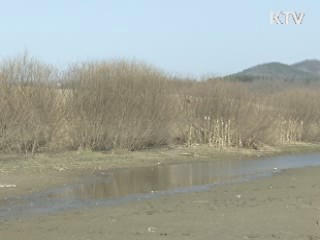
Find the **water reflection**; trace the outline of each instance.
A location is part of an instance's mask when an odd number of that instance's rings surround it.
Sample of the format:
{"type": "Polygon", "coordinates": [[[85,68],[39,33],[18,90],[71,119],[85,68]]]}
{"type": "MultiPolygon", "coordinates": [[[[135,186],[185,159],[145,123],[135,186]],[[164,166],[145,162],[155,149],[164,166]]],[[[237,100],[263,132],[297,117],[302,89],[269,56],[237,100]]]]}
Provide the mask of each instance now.
{"type": "Polygon", "coordinates": [[[320,154],[311,154],[303,156],[292,156],[268,158],[257,160],[228,160],[213,162],[197,162],[145,168],[128,169],[106,172],[102,172],[92,181],[67,188],[63,191],[56,193],[55,197],[60,198],[62,197],[70,199],[78,198],[87,199],[92,199],[115,198],[133,194],[137,194],[164,191],[181,187],[190,187],[211,184],[218,184],[232,181],[245,176],[264,174],[268,172],[272,173],[276,169],[281,169],[316,165],[320,164],[320,154]]]}
{"type": "Polygon", "coordinates": [[[214,164],[207,162],[203,162],[199,163],[185,164],[162,166],[156,167],[131,169],[112,172],[101,173],[102,176],[98,177],[94,181],[77,185],[58,193],[50,197],[66,197],[69,199],[75,198],[96,199],[125,196],[127,195],[141,193],[146,193],[169,190],[181,187],[187,187],[199,185],[205,185],[211,183],[218,183],[238,177],[240,172],[235,173],[232,169],[234,166],[225,163],[221,167],[219,163],[214,164]]]}
{"type": "Polygon", "coordinates": [[[108,171],[99,173],[89,178],[83,179],[84,182],[67,185],[61,187],[19,198],[0,199],[0,218],[2,219],[29,214],[40,214],[64,210],[72,208],[87,207],[136,199],[134,196],[141,198],[150,196],[150,194],[154,197],[159,193],[164,194],[188,191],[195,191],[199,190],[199,186],[212,186],[218,184],[241,181],[247,177],[267,175],[272,174],[276,168],[278,170],[284,169],[320,165],[320,154],[308,154],[300,155],[284,156],[251,160],[227,160],[212,162],[197,162],[169,165],[163,165],[154,167],[134,168],[108,171]]]}

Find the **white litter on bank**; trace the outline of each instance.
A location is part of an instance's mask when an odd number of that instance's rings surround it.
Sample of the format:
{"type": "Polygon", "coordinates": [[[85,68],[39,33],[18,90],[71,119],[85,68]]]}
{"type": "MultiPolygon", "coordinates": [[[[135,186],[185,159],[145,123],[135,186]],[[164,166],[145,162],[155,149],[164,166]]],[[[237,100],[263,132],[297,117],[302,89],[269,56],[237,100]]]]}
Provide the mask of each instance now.
{"type": "Polygon", "coordinates": [[[17,186],[14,184],[0,184],[0,188],[14,188],[17,186]]]}

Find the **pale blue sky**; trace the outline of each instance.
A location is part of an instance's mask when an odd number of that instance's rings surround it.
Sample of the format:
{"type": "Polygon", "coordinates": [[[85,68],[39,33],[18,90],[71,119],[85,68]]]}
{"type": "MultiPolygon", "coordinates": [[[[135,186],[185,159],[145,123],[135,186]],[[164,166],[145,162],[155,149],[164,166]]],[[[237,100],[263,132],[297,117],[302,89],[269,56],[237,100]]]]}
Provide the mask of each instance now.
{"type": "Polygon", "coordinates": [[[235,72],[259,63],[270,61],[281,61],[287,63],[291,63],[305,59],[320,59],[320,1],[316,0],[160,0],[23,0],[3,1],[1,3],[0,26],[1,31],[0,40],[0,57],[12,56],[22,52],[26,49],[33,55],[39,57],[46,62],[63,66],[69,63],[91,59],[105,59],[124,58],[141,60],[154,65],[171,73],[190,74],[196,76],[204,74],[223,74],[235,72]],[[302,25],[270,25],[270,11],[286,11],[293,10],[299,12],[305,12],[306,16],[302,25]]]}

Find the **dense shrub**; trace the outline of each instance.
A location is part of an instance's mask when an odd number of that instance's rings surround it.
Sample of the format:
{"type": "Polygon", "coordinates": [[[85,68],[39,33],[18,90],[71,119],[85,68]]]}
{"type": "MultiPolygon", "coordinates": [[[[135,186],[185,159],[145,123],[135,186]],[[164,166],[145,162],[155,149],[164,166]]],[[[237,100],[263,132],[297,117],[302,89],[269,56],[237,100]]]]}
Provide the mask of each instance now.
{"type": "Polygon", "coordinates": [[[88,149],[96,151],[119,149],[134,150],[178,143],[187,145],[198,144],[207,144],[214,147],[232,147],[257,148],[261,144],[285,144],[300,141],[308,142],[320,140],[320,111],[318,105],[320,98],[319,87],[308,87],[285,84],[275,87],[274,83],[268,84],[243,83],[219,79],[212,79],[205,81],[196,81],[171,77],[160,71],[143,63],[123,61],[99,61],[73,65],[67,71],[61,72],[25,54],[16,58],[3,60],[0,65],[0,151],[13,151],[32,154],[40,151],[88,149]]]}

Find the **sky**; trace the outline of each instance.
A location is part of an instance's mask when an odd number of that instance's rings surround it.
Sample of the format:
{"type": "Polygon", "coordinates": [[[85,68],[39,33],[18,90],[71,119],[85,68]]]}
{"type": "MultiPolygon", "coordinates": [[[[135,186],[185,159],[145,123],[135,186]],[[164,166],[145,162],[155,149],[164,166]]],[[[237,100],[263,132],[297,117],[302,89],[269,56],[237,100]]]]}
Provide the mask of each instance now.
{"type": "Polygon", "coordinates": [[[222,75],[237,72],[260,63],[275,61],[291,64],[305,59],[320,59],[320,1],[316,0],[159,0],[14,0],[8,1],[0,0],[1,5],[0,24],[0,59],[20,54],[27,50],[32,55],[48,63],[63,67],[70,63],[99,59],[113,60],[118,59],[138,60],[151,64],[169,73],[190,76],[222,75]],[[282,25],[270,24],[270,12],[293,11],[306,13],[302,25],[282,25]]]}

